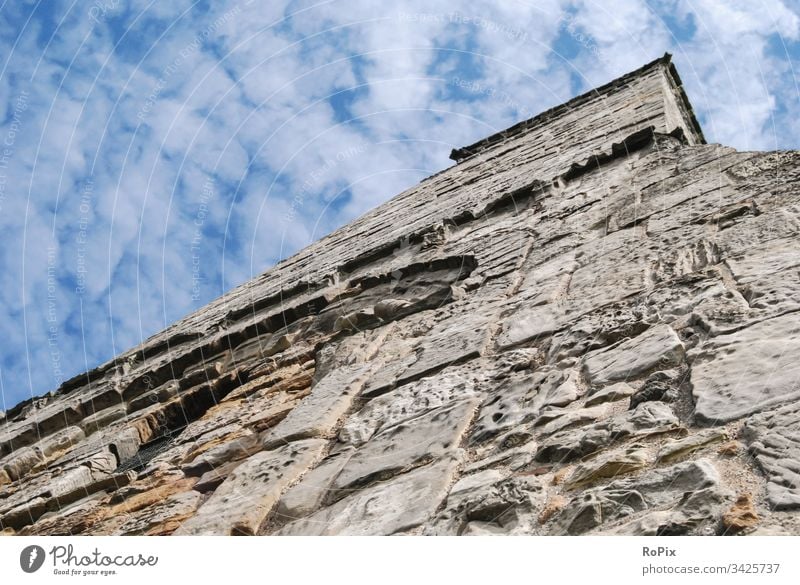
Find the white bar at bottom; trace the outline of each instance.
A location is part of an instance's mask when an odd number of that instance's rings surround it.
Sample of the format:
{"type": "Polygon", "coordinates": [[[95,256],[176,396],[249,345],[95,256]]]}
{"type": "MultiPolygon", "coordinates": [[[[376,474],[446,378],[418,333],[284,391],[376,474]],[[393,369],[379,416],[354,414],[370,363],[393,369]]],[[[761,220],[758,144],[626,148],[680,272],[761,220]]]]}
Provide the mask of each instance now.
{"type": "Polygon", "coordinates": [[[740,583],[800,584],[799,537],[761,537],[394,537],[9,537],[0,539],[0,583],[62,583],[71,582],[199,584],[203,583],[316,584],[421,585],[431,583],[443,584],[550,583],[740,583]],[[22,565],[38,565],[35,572],[25,572],[22,565]]]}

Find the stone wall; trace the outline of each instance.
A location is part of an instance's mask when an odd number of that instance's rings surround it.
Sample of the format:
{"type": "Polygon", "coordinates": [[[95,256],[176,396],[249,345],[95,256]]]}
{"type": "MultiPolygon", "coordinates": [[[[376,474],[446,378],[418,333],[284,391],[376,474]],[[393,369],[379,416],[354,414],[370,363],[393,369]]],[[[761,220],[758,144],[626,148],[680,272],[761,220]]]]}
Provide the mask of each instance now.
{"type": "Polygon", "coordinates": [[[800,343],[798,242],[800,153],[743,153],[705,142],[667,56],[609,84],[452,155],[458,162],[117,358],[68,382],[51,395],[20,404],[0,419],[0,529],[19,534],[675,534],[800,533],[794,510],[800,507],[800,389],[795,347],[800,343]]]}

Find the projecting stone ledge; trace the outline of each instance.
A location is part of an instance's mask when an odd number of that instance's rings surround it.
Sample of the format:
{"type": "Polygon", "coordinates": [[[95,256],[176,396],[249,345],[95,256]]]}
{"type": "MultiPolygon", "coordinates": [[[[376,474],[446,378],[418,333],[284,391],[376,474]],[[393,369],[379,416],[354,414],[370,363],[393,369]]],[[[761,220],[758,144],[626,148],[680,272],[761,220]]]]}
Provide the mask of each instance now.
{"type": "Polygon", "coordinates": [[[417,527],[430,518],[446,496],[448,488],[457,470],[458,458],[441,460],[437,463],[411,471],[388,482],[364,489],[306,518],[287,525],[276,534],[282,535],[389,535],[417,527]]]}
{"type": "Polygon", "coordinates": [[[723,424],[784,403],[800,399],[800,362],[797,358],[800,353],[800,313],[793,313],[754,324],[735,333],[711,338],[690,353],[689,358],[692,364],[691,382],[696,403],[695,414],[698,422],[708,425],[723,424]]]}
{"type": "Polygon", "coordinates": [[[375,364],[358,364],[351,366],[346,366],[331,372],[314,385],[310,394],[296,407],[272,430],[268,432],[264,438],[264,448],[270,449],[287,443],[294,440],[328,436],[339,420],[354,402],[366,382],[368,372],[375,368],[375,364]]]}
{"type": "Polygon", "coordinates": [[[753,416],[747,421],[744,433],[750,443],[750,450],[767,476],[767,498],[770,504],[778,510],[800,510],[800,403],[795,402],[778,409],[753,416]]]}
{"type": "Polygon", "coordinates": [[[180,526],[175,535],[253,535],[278,501],[283,490],[293,482],[319,459],[326,444],[324,440],[310,439],[287,445],[274,451],[262,452],[252,456],[234,470],[197,512],[193,517],[180,526]]]}
{"type": "Polygon", "coordinates": [[[610,350],[603,350],[590,354],[584,365],[586,374],[591,383],[600,386],[610,383],[639,377],[646,373],[655,369],[668,369],[680,364],[684,356],[684,347],[677,335],[669,326],[659,325],[649,329],[637,337],[627,340],[610,350]]]}

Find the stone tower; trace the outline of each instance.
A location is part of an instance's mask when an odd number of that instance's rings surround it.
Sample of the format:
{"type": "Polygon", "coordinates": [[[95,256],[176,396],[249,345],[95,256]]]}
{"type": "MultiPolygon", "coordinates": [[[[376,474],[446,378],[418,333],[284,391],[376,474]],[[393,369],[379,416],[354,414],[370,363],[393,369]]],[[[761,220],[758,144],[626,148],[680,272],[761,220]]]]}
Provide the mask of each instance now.
{"type": "Polygon", "coordinates": [[[451,154],[456,163],[116,358],[63,384],[55,393],[14,407],[0,419],[0,529],[11,534],[629,534],[800,533],[793,511],[800,507],[800,400],[800,296],[798,152],[744,153],[706,142],[668,55],[595,90],[451,154]]]}

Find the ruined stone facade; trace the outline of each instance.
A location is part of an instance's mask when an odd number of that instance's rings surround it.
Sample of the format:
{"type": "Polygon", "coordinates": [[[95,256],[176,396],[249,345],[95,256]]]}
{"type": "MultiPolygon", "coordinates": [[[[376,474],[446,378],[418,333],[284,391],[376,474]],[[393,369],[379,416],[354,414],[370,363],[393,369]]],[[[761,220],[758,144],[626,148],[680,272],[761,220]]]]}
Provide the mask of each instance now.
{"type": "Polygon", "coordinates": [[[800,154],[744,152],[706,143],[668,56],[587,94],[453,154],[456,163],[115,359],[64,384],[57,392],[14,408],[0,419],[0,528],[9,534],[665,534],[800,533],[796,512],[800,505],[800,255],[798,251],[800,154]]]}

